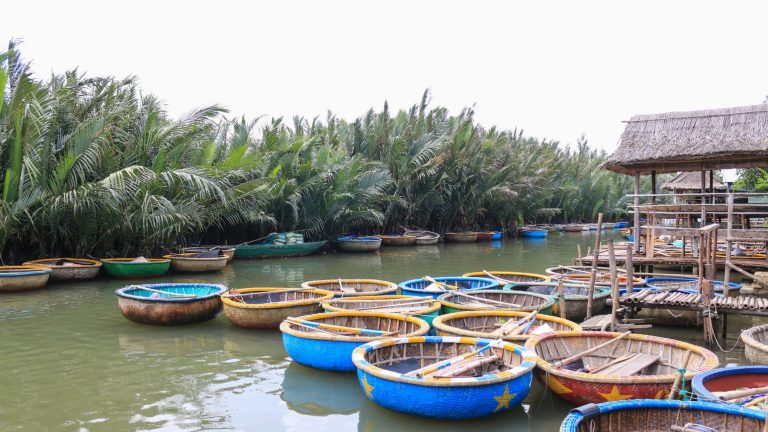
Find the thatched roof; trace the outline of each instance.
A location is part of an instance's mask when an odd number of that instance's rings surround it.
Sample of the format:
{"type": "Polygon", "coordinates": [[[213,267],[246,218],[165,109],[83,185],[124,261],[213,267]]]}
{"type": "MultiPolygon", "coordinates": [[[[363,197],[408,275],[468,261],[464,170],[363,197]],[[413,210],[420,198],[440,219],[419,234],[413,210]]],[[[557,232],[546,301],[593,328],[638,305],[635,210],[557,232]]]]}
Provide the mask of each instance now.
{"type": "Polygon", "coordinates": [[[630,119],[620,139],[618,148],[602,166],[607,169],[628,174],[636,172],[648,173],[653,170],[658,172],[691,171],[732,168],[768,167],[768,104],[685,112],[677,112],[649,115],[636,115],[630,119]]]}
{"type": "MultiPolygon", "coordinates": [[[[682,172],[661,186],[661,189],[675,191],[701,191],[701,174],[698,172],[682,172]]],[[[714,187],[716,191],[727,191],[727,187],[715,178],[714,181],[714,187]]],[[[710,182],[709,175],[705,175],[705,184],[706,189],[710,189],[711,185],[710,182]]]]}

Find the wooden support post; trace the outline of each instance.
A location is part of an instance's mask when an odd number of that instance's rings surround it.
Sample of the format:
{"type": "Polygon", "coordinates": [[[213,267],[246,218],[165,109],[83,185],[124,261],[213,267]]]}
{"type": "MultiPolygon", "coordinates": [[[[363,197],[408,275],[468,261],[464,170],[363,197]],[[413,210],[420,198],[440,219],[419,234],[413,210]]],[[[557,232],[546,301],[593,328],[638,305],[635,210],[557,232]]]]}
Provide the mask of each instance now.
{"type": "Polygon", "coordinates": [[[564,283],[562,279],[560,279],[557,284],[558,298],[558,302],[559,314],[562,319],[567,319],[566,304],[565,300],[564,287],[564,283]]]}
{"type": "Polygon", "coordinates": [[[608,246],[609,263],[612,294],[611,317],[611,330],[612,332],[616,330],[616,317],[619,301],[619,288],[617,267],[613,241],[609,239],[608,246]]]}
{"type": "MultiPolygon", "coordinates": [[[[705,181],[706,177],[706,173],[703,169],[701,172],[701,218],[699,227],[703,227],[707,224],[706,221],[706,196],[705,198],[706,188],[705,181]]],[[[699,248],[701,251],[702,246],[700,243],[699,248]]]]}
{"type": "MultiPolygon", "coordinates": [[[[727,216],[726,241],[726,254],[724,272],[724,290],[723,295],[727,297],[729,294],[728,288],[730,280],[730,266],[728,265],[731,261],[732,246],[731,242],[733,221],[733,212],[734,198],[733,193],[729,191],[727,199],[728,212],[727,216]]],[[[723,337],[725,337],[725,322],[724,320],[723,329],[723,337]]]]}
{"type": "Polygon", "coordinates": [[[595,249],[593,255],[588,292],[587,307],[587,311],[586,320],[592,317],[592,308],[595,284],[596,282],[596,276],[598,257],[600,252],[600,248],[602,229],[603,213],[599,213],[598,216],[597,229],[595,245],[595,249]]]}
{"type": "Polygon", "coordinates": [[[582,262],[582,250],[580,242],[579,244],[578,242],[577,247],[578,264],[579,266],[583,265],[582,262]]]}
{"type": "Polygon", "coordinates": [[[716,198],[714,195],[715,190],[714,189],[714,182],[713,184],[714,178],[714,171],[710,169],[709,174],[709,186],[710,184],[709,192],[712,194],[711,199],[711,203],[714,204],[716,203],[716,198]]]}
{"type": "Polygon", "coordinates": [[[655,205],[656,204],[656,200],[657,188],[656,189],[657,182],[657,178],[656,171],[654,170],[652,171],[651,172],[651,193],[652,195],[651,200],[651,204],[655,205]]]}
{"type": "Polygon", "coordinates": [[[634,270],[632,250],[628,244],[626,250],[625,267],[627,280],[626,285],[626,290],[627,294],[633,293],[633,288],[634,270]]]}
{"type": "Polygon", "coordinates": [[[634,202],[634,243],[633,248],[635,253],[639,253],[640,249],[640,215],[639,211],[640,199],[639,195],[640,193],[640,171],[635,172],[634,187],[634,195],[635,193],[633,204],[634,202]]]}

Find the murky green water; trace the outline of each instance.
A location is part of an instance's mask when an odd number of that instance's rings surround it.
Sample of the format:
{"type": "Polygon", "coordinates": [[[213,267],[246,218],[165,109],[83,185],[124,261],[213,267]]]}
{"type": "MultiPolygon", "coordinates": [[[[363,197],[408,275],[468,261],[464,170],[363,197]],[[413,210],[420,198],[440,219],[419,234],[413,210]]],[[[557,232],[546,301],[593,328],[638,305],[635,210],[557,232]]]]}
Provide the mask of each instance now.
{"type": "MultiPolygon", "coordinates": [[[[240,430],[245,431],[300,430],[376,431],[438,429],[448,431],[462,431],[471,428],[487,431],[555,431],[571,406],[545,393],[537,382],[523,405],[507,413],[469,422],[434,422],[388,411],[366,400],[353,374],[324,373],[291,363],[283,349],[279,331],[251,331],[232,327],[222,315],[207,323],[175,327],[159,327],[135,324],[121,317],[113,291],[126,282],[102,279],[82,284],[55,284],[34,293],[0,295],[0,431],[240,430]]],[[[195,277],[172,275],[157,281],[222,283],[234,288],[257,286],[297,286],[304,280],[343,277],[369,277],[397,282],[425,275],[453,275],[485,269],[543,272],[546,267],[569,262],[579,241],[584,249],[595,241],[590,234],[557,234],[545,240],[512,240],[501,243],[449,244],[436,247],[386,248],[378,254],[332,254],[293,259],[237,261],[222,273],[195,277]]],[[[676,328],[655,328],[649,332],[699,343],[701,331],[676,328]]],[[[739,330],[752,325],[752,318],[730,320],[728,349],[736,342],[739,330]]],[[[723,363],[744,363],[742,346],[720,357],[723,363]]]]}

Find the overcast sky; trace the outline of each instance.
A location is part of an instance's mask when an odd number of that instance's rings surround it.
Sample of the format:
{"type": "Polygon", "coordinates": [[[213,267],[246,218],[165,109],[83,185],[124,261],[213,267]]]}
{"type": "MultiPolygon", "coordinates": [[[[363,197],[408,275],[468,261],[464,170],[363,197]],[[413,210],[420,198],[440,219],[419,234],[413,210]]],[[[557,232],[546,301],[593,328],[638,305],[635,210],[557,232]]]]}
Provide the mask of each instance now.
{"type": "Polygon", "coordinates": [[[612,151],[623,127],[622,122],[634,114],[720,107],[761,103],[768,92],[768,2],[640,1],[534,1],[530,2],[494,1],[283,1],[49,1],[28,0],[3,3],[0,42],[15,37],[23,39],[22,49],[39,76],[77,67],[91,75],[138,75],[145,90],[161,97],[174,115],[214,102],[225,106],[236,116],[325,116],[327,109],[351,119],[388,100],[393,109],[416,104],[425,88],[431,89],[433,105],[443,105],[455,112],[465,106],[475,105],[478,120],[487,125],[524,129],[526,134],[571,143],[583,132],[592,144],[612,151]]]}

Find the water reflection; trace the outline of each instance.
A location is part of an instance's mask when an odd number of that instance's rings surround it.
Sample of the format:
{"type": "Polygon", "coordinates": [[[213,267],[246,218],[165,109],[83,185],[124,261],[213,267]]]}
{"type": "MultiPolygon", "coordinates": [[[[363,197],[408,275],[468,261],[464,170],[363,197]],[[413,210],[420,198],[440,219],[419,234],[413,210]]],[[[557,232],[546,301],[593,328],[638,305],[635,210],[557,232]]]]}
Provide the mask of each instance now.
{"type": "Polygon", "coordinates": [[[301,414],[316,416],[323,416],[337,414],[349,415],[358,412],[367,400],[360,389],[355,373],[341,373],[320,371],[292,362],[285,370],[281,388],[280,397],[286,404],[289,409],[301,414]]]}

